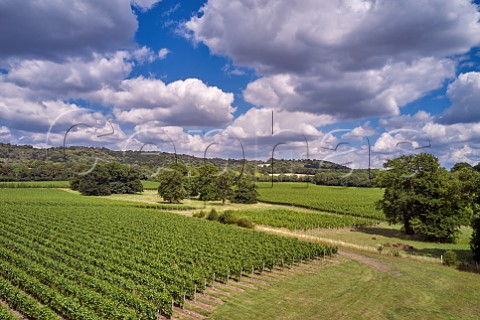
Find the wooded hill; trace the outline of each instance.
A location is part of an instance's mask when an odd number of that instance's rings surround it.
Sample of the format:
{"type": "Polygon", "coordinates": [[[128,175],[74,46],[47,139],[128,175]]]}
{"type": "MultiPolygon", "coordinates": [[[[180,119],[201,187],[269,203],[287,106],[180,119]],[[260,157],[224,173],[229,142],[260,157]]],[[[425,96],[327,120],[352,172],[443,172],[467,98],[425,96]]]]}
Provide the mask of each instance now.
{"type": "Polygon", "coordinates": [[[104,148],[76,146],[41,149],[28,145],[14,145],[0,143],[0,181],[50,180],[67,180],[75,170],[91,166],[97,161],[114,161],[133,165],[142,172],[145,177],[151,175],[157,168],[168,166],[177,162],[188,166],[197,167],[205,163],[211,163],[221,168],[226,167],[238,172],[243,171],[248,174],[296,174],[313,175],[319,172],[330,171],[341,171],[350,170],[347,167],[330,162],[313,159],[304,160],[286,159],[274,159],[272,167],[272,158],[267,161],[234,159],[208,158],[202,158],[184,154],[175,155],[167,152],[129,151],[116,151],[104,148]]]}

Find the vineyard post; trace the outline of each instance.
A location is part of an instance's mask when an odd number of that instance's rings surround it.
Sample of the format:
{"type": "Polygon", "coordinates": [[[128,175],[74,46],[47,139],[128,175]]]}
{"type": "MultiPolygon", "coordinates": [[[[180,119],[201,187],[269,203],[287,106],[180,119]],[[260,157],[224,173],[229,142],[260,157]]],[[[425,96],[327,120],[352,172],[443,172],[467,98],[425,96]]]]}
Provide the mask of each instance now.
{"type": "Polygon", "coordinates": [[[241,267],[240,270],[239,280],[241,280],[243,269],[243,267],[241,267]]]}
{"type": "Polygon", "coordinates": [[[195,283],[194,288],[194,302],[196,302],[197,289],[197,285],[195,283]]]}
{"type": "Polygon", "coordinates": [[[282,271],[284,271],[284,260],[282,257],[282,271]]]}
{"type": "Polygon", "coordinates": [[[254,267],[252,263],[251,272],[252,276],[254,272],[254,267]]]}
{"type": "Polygon", "coordinates": [[[212,284],[212,288],[214,288],[215,276],[215,271],[213,274],[212,284]]]}
{"type": "Polygon", "coordinates": [[[204,279],[204,290],[206,290],[207,285],[207,281],[205,277],[204,279]]]}

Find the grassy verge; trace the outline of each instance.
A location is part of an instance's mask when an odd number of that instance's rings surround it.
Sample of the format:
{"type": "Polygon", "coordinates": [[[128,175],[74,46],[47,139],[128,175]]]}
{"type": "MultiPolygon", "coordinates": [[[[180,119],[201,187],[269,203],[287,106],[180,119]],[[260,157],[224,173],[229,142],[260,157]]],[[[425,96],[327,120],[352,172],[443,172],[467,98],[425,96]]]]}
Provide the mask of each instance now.
{"type": "Polygon", "coordinates": [[[471,227],[462,227],[459,237],[456,243],[444,243],[426,242],[407,236],[400,231],[400,225],[389,225],[386,223],[381,223],[376,226],[357,229],[324,230],[324,229],[311,232],[310,235],[341,241],[367,247],[378,248],[380,245],[385,246],[385,244],[400,244],[412,246],[414,248],[408,252],[411,254],[439,258],[447,250],[454,250],[460,260],[467,260],[471,259],[471,253],[469,243],[472,231],[471,227]]]}
{"type": "Polygon", "coordinates": [[[424,264],[396,258],[372,255],[372,258],[387,266],[393,272],[387,272],[375,269],[368,265],[341,257],[339,263],[327,265],[314,273],[303,274],[279,281],[261,290],[247,290],[228,299],[227,303],[219,308],[209,319],[292,319],[416,319],[477,319],[480,312],[480,275],[463,273],[451,268],[435,265],[424,264]]]}

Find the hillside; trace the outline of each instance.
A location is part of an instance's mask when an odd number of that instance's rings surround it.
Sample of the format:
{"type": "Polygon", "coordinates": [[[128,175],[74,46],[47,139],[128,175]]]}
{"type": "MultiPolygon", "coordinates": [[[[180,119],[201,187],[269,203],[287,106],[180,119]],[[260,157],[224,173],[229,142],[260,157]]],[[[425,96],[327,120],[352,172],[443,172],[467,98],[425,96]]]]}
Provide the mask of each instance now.
{"type": "Polygon", "coordinates": [[[73,146],[65,148],[59,147],[44,149],[35,148],[29,145],[14,145],[0,143],[0,180],[4,181],[19,180],[64,180],[69,178],[68,173],[78,168],[91,166],[98,159],[105,161],[115,161],[135,165],[147,176],[151,174],[159,167],[171,165],[176,161],[190,166],[197,167],[207,162],[220,167],[225,167],[228,159],[228,167],[239,172],[243,169],[244,173],[253,174],[257,173],[264,174],[276,174],[289,173],[313,175],[321,171],[342,170],[348,170],[347,167],[330,162],[312,159],[306,160],[284,159],[274,159],[272,171],[271,158],[267,161],[234,159],[209,158],[205,159],[185,154],[179,154],[175,157],[173,153],[161,152],[129,151],[117,151],[104,148],[73,146]],[[52,170],[56,173],[52,175],[52,170]]]}

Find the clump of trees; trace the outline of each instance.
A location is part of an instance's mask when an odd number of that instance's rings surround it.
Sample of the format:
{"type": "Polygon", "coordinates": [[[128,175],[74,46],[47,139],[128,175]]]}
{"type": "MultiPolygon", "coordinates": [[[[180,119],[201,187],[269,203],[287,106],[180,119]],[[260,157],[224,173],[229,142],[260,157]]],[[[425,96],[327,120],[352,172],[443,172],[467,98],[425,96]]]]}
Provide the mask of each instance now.
{"type": "Polygon", "coordinates": [[[167,170],[160,172],[156,179],[160,184],[158,191],[159,195],[166,201],[178,203],[187,197],[194,197],[198,196],[198,200],[209,201],[221,200],[223,205],[228,200],[234,203],[256,203],[258,194],[255,184],[250,180],[244,177],[237,177],[234,172],[228,171],[221,171],[214,165],[208,163],[201,166],[196,170],[188,167],[182,164],[177,164],[172,166],[167,170]]]}
{"type": "Polygon", "coordinates": [[[101,196],[113,194],[131,194],[143,191],[143,186],[140,180],[140,174],[131,166],[114,162],[108,163],[99,163],[89,172],[83,175],[76,176],[70,181],[71,189],[79,191],[82,195],[93,196],[101,196]]]}
{"type": "Polygon", "coordinates": [[[376,181],[378,186],[385,188],[384,197],[376,205],[384,212],[389,222],[394,223],[402,223],[405,233],[419,235],[430,241],[453,242],[458,235],[459,229],[462,225],[468,225],[474,214],[478,211],[479,197],[476,193],[480,186],[479,174],[472,167],[461,165],[457,166],[450,172],[440,166],[437,158],[430,154],[422,153],[415,156],[403,156],[386,162],[384,166],[387,170],[380,173],[376,181]]]}

